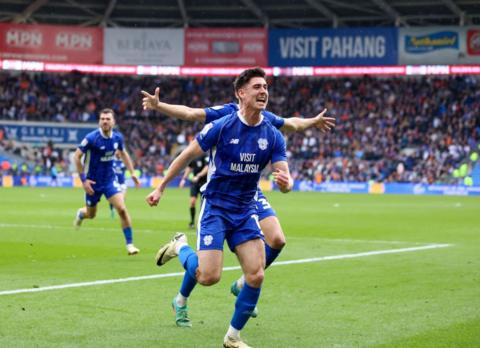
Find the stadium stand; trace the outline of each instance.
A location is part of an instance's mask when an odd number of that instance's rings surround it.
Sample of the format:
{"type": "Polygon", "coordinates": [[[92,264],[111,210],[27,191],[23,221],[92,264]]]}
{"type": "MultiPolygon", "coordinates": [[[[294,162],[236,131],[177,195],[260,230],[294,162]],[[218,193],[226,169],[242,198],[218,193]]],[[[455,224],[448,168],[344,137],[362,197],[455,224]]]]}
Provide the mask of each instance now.
{"type": "MultiPolygon", "coordinates": [[[[452,183],[456,180],[451,174],[477,146],[480,132],[480,95],[478,91],[480,78],[473,76],[433,77],[377,77],[365,76],[356,78],[335,78],[273,77],[269,80],[271,95],[269,109],[281,116],[315,116],[324,106],[338,119],[337,127],[331,134],[323,135],[312,129],[302,134],[288,135],[288,149],[294,177],[318,182],[329,181],[452,183]]],[[[137,77],[82,74],[77,72],[65,74],[27,73],[16,74],[1,72],[0,77],[0,118],[6,120],[65,122],[96,122],[96,113],[103,107],[111,106],[118,114],[118,127],[127,137],[126,141],[138,168],[146,175],[159,175],[176,154],[182,149],[200,128],[201,124],[192,124],[170,119],[141,109],[140,89],[151,90],[160,85],[162,100],[170,103],[201,107],[232,102],[231,85],[233,79],[214,77],[179,78],[175,77],[137,77]]],[[[1,139],[2,147],[7,152],[23,151],[20,156],[43,166],[42,171],[47,172],[52,162],[60,164],[60,170],[67,173],[71,170],[67,150],[57,150],[51,145],[40,151],[12,145],[5,139],[1,139]]]]}

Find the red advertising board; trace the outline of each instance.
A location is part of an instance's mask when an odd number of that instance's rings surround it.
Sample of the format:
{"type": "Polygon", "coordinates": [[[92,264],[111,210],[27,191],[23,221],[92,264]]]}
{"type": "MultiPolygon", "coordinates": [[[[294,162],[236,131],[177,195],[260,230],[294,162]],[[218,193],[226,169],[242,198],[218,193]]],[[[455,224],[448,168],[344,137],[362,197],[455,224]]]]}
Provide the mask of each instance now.
{"type": "Polygon", "coordinates": [[[71,26],[31,25],[0,23],[0,59],[10,59],[34,61],[44,61],[70,63],[99,64],[103,63],[103,30],[100,28],[87,28],[71,26]]]}
{"type": "Polygon", "coordinates": [[[249,29],[251,28],[233,29],[226,28],[218,29],[193,29],[187,28],[185,32],[185,66],[267,66],[267,31],[264,29],[249,29]]]}
{"type": "Polygon", "coordinates": [[[467,51],[469,55],[480,55],[480,30],[468,30],[467,35],[467,51]]]}

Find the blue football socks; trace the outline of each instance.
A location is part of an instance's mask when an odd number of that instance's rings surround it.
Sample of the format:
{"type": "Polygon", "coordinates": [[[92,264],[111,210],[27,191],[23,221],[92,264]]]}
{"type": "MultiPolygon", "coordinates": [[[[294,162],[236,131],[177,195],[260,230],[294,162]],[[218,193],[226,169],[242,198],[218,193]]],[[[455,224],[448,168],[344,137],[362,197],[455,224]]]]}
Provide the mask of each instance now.
{"type": "Polygon", "coordinates": [[[274,249],[270,247],[266,242],[265,244],[266,263],[265,269],[266,268],[277,258],[281,251],[281,249],[274,249]]]}
{"type": "Polygon", "coordinates": [[[231,322],[232,327],[238,330],[242,330],[246,323],[249,319],[253,310],[256,306],[261,292],[261,288],[254,288],[249,285],[245,281],[245,283],[237,298],[235,305],[235,310],[231,322]]]}
{"type": "Polygon", "coordinates": [[[132,234],[133,236],[132,228],[130,227],[125,227],[127,228],[123,228],[123,232],[125,237],[126,243],[127,244],[131,244],[133,240],[132,234]]]}
{"type": "Polygon", "coordinates": [[[179,255],[178,256],[181,263],[184,268],[189,274],[192,278],[196,279],[196,271],[198,267],[198,257],[194,250],[189,246],[188,245],[184,245],[179,251],[179,255]]]}
{"type": "Polygon", "coordinates": [[[196,273],[198,266],[198,257],[194,250],[190,246],[186,245],[179,250],[179,259],[182,265],[186,271],[181,285],[180,292],[184,297],[188,298],[197,283],[196,277],[196,273]]]}

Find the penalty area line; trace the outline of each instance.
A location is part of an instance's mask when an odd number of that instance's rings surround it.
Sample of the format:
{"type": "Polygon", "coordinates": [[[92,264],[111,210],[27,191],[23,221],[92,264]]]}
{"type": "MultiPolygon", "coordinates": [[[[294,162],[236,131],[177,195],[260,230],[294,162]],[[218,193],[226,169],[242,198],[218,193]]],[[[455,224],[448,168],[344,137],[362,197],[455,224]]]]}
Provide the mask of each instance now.
{"type": "MultiPolygon", "coordinates": [[[[103,285],[136,281],[153,279],[157,279],[184,276],[184,272],[177,272],[173,273],[150,275],[124,278],[101,280],[86,282],[74,283],[41,287],[0,291],[0,296],[28,293],[43,292],[47,291],[64,289],[103,285]]],[[[405,248],[378,250],[356,253],[336,255],[326,256],[321,257],[292,260],[274,262],[271,266],[281,266],[294,264],[311,263],[324,261],[356,258],[399,253],[411,252],[449,247],[452,244],[429,244],[422,246],[405,248]]],[[[240,270],[240,266],[232,266],[230,267],[224,267],[222,271],[240,270]]]]}

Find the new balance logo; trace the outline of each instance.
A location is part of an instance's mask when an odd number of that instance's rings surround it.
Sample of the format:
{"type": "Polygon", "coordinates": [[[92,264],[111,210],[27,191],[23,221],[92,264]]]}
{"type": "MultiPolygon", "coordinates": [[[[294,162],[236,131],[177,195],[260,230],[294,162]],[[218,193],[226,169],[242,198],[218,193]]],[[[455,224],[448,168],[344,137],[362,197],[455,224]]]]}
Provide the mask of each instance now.
{"type": "Polygon", "coordinates": [[[230,144],[239,144],[239,139],[236,139],[234,138],[230,140],[230,144]]]}

